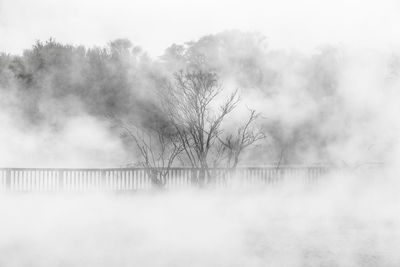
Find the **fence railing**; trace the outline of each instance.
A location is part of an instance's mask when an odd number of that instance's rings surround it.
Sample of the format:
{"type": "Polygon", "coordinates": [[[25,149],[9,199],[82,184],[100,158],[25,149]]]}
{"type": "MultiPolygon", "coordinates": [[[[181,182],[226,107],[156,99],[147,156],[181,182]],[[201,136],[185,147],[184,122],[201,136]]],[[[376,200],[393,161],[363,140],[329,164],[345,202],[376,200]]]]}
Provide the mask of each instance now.
{"type": "MultiPolygon", "coordinates": [[[[0,171],[0,192],[30,192],[35,191],[46,192],[52,192],[67,191],[65,192],[88,191],[98,192],[107,191],[128,191],[149,190],[157,185],[148,169],[142,168],[86,169],[66,169],[38,168],[2,168],[0,171]]],[[[306,183],[314,183],[332,168],[328,166],[282,166],[278,168],[274,166],[268,167],[244,167],[233,169],[216,168],[210,169],[210,176],[206,178],[206,183],[216,187],[226,187],[233,184],[246,185],[265,185],[278,183],[286,179],[301,179],[306,183]]],[[[165,189],[185,188],[199,185],[200,169],[195,168],[171,168],[165,178],[165,189]]]]}

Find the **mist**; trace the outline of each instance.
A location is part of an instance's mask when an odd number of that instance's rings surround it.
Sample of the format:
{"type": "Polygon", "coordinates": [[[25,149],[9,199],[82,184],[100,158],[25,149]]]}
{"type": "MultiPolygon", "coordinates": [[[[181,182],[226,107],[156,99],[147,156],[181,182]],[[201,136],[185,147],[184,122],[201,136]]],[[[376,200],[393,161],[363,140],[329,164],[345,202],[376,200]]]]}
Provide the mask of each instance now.
{"type": "Polygon", "coordinates": [[[327,177],[319,186],[306,186],[300,183],[269,188],[239,188],[228,190],[190,190],[159,193],[145,193],[133,195],[25,195],[1,196],[0,211],[2,215],[0,247],[2,266],[128,266],[134,265],[149,266],[263,266],[267,265],[280,266],[396,266],[400,259],[395,248],[399,245],[399,217],[394,212],[398,198],[396,183],[380,176],[366,178],[365,173],[327,177]]]}
{"type": "Polygon", "coordinates": [[[158,92],[173,78],[174,73],[186,68],[212,70],[218,74],[223,88],[222,98],[235,90],[239,90],[240,103],[224,124],[226,134],[236,131],[235,127],[245,120],[249,109],[255,109],[262,117],[256,124],[266,132],[267,138],[252,149],[243,153],[243,165],[267,165],[281,160],[284,164],[358,164],[396,161],[398,120],[396,116],[399,96],[396,89],[399,83],[398,60],[399,53],[395,50],[384,52],[361,48],[357,50],[346,47],[323,46],[311,54],[270,49],[264,35],[255,32],[225,31],[217,34],[204,36],[195,41],[172,45],[165,49],[164,55],[157,59],[150,58],[144,50],[125,39],[114,40],[104,47],[87,47],[60,43],[52,39],[36,43],[21,56],[3,53],[0,62],[2,113],[3,128],[1,134],[2,140],[19,140],[15,142],[5,142],[0,153],[3,167],[54,167],[63,165],[73,167],[116,167],[134,164],[138,160],[132,145],[120,135],[111,118],[115,117],[146,128],[165,120],[158,92]],[[67,140],[76,134],[76,138],[67,140]]]}
{"type": "Polygon", "coordinates": [[[396,213],[400,186],[398,179],[400,158],[399,133],[400,40],[397,32],[399,4],[394,1],[318,1],[310,0],[273,2],[269,1],[167,1],[70,1],[66,2],[42,0],[32,2],[0,0],[0,266],[262,266],[399,266],[400,218],[396,213]]]}

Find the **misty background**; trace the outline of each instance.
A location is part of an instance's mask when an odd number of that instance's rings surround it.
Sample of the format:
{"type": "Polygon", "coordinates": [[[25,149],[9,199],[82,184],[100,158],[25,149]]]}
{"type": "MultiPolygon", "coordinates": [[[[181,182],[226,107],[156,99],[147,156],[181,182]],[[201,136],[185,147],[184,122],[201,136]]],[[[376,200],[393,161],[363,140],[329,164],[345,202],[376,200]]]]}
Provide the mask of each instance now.
{"type": "Polygon", "coordinates": [[[0,0],[0,139],[2,146],[0,153],[0,167],[105,167],[126,166],[138,160],[134,150],[109,119],[110,114],[145,127],[163,119],[156,92],[170,80],[174,72],[189,68],[199,68],[218,73],[226,93],[238,89],[241,99],[240,105],[228,119],[227,129],[243,121],[248,108],[257,110],[262,116],[259,125],[268,137],[242,156],[241,165],[261,165],[272,164],[280,160],[285,164],[326,163],[338,165],[357,165],[369,162],[396,162],[399,122],[396,115],[398,111],[400,63],[400,36],[397,31],[399,4],[396,0],[374,1],[322,1],[312,0],[290,1],[249,1],[245,5],[239,1],[123,1],[48,1],[0,0]]]}
{"type": "Polygon", "coordinates": [[[0,54],[1,140],[0,160],[2,167],[103,167],[126,166],[135,162],[137,156],[131,144],[123,138],[110,119],[111,115],[145,127],[164,120],[157,91],[167,84],[176,72],[187,69],[202,69],[215,72],[219,75],[225,93],[239,90],[241,101],[237,109],[229,116],[227,127],[241,123],[246,119],[248,107],[262,113],[257,125],[265,131],[267,138],[257,143],[256,147],[242,157],[241,165],[265,165],[281,161],[286,164],[323,163],[342,165],[389,161],[395,160],[398,134],[397,104],[399,99],[400,57],[396,51],[380,52],[369,49],[353,50],[347,47],[322,45],[311,54],[270,48],[267,38],[260,33],[232,30],[204,36],[193,41],[170,44],[160,57],[152,57],[143,49],[127,39],[116,39],[103,46],[88,47],[59,42],[52,38],[36,42],[19,54],[13,54],[5,51],[0,54]]]}

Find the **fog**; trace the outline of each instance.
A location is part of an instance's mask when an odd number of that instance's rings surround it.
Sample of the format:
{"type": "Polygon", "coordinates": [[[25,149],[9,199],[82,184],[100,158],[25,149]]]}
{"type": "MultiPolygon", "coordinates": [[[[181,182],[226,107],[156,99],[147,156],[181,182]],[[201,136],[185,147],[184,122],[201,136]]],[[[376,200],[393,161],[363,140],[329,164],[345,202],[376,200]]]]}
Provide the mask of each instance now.
{"type": "Polygon", "coordinates": [[[138,159],[130,141],[120,137],[120,131],[110,119],[110,115],[147,128],[165,119],[157,92],[173,79],[173,74],[183,69],[196,68],[215,71],[219,76],[223,89],[222,98],[235,90],[239,89],[240,103],[224,122],[224,134],[234,133],[247,117],[249,108],[254,109],[262,115],[256,125],[265,131],[267,138],[251,149],[243,152],[241,165],[264,165],[277,162],[282,154],[282,161],[287,164],[312,164],[317,163],[340,164],[360,164],[370,162],[393,162],[397,160],[398,126],[398,87],[400,79],[398,63],[399,51],[395,49],[386,51],[347,47],[323,46],[310,55],[278,49],[271,49],[264,35],[252,32],[225,31],[220,33],[204,36],[195,41],[172,45],[166,48],[163,56],[157,59],[150,59],[145,50],[124,39],[113,40],[105,47],[87,47],[60,43],[52,39],[36,43],[21,56],[4,53],[1,57],[0,85],[2,130],[0,135],[3,145],[0,155],[0,164],[5,167],[118,167],[136,163],[138,159]]]}
{"type": "Polygon", "coordinates": [[[377,175],[368,177],[362,172],[359,176],[342,173],[338,176],[327,177],[318,185],[304,186],[303,182],[262,188],[239,188],[227,190],[197,190],[112,195],[82,194],[72,195],[36,194],[2,195],[0,203],[1,222],[0,233],[0,263],[4,266],[169,266],[372,266],[396,266],[400,260],[396,249],[399,245],[400,219],[395,212],[398,201],[398,188],[388,176],[377,175]]]}
{"type": "Polygon", "coordinates": [[[396,212],[399,201],[400,125],[400,38],[397,32],[399,4],[395,1],[319,1],[315,0],[253,1],[162,1],[39,1],[0,0],[0,190],[0,266],[69,266],[400,266],[400,257],[396,250],[400,245],[400,217],[396,212]],[[189,189],[175,189],[152,179],[161,173],[151,171],[162,169],[156,160],[174,159],[170,166],[184,169],[189,189]],[[197,93],[210,84],[219,92],[204,108],[205,116],[190,112],[199,98],[187,103],[184,98],[173,98],[177,89],[189,89],[192,84],[197,93]],[[249,167],[268,168],[279,180],[253,184],[233,171],[249,167]],[[284,169],[294,166],[327,166],[328,172],[316,178],[281,175],[284,169]],[[102,168],[143,167],[149,172],[135,172],[135,188],[121,188],[121,177],[102,168]],[[64,192],[61,183],[74,183],[70,188],[81,189],[79,182],[94,176],[100,188],[107,180],[109,192],[64,192]],[[212,173],[196,173],[198,169],[210,171],[211,167],[225,169],[220,180],[233,176],[224,187],[202,181],[213,181],[212,173]],[[230,95],[236,91],[238,100],[219,122],[217,118],[230,95]],[[32,171],[27,173],[11,168],[60,168],[52,172],[32,171]],[[62,173],[69,168],[92,168],[90,175],[69,170],[67,179],[62,173]],[[36,192],[45,179],[53,179],[49,192],[36,192]],[[22,181],[25,192],[12,192],[13,181],[22,181]],[[256,115],[245,135],[243,129],[253,109],[256,115]],[[217,125],[209,142],[202,142],[205,132],[209,137],[212,131],[203,125],[217,125]],[[179,73],[200,77],[205,73],[208,80],[191,80],[179,73]],[[146,186],[138,186],[141,174],[150,177],[146,186]],[[255,141],[242,146],[236,144],[245,138],[255,141]],[[171,147],[177,151],[176,157],[168,157],[171,147]],[[238,150],[237,165],[230,165],[238,150]],[[161,157],[153,155],[161,149],[161,157]],[[202,122],[195,124],[197,118],[203,118],[202,122]]]}
{"type": "Polygon", "coordinates": [[[262,35],[233,31],[203,37],[195,42],[171,46],[159,60],[149,59],[142,50],[123,40],[102,48],[71,47],[52,41],[27,50],[24,56],[3,56],[1,78],[1,140],[0,162],[3,167],[45,167],[74,168],[120,167],[140,160],[131,144],[122,137],[110,118],[109,113],[145,126],[164,121],[154,91],[181,68],[192,67],[215,70],[219,73],[224,86],[223,96],[239,88],[241,103],[224,124],[225,132],[233,131],[245,119],[249,106],[263,114],[257,125],[266,130],[267,139],[244,153],[241,159],[242,166],[260,166],[282,160],[281,164],[308,164],[323,163],[338,167],[334,172],[319,178],[318,184],[307,184],[302,177],[266,186],[244,186],[243,182],[224,189],[202,188],[123,193],[3,193],[0,197],[0,266],[312,266],[397,266],[400,261],[395,248],[400,245],[400,217],[395,213],[398,200],[398,129],[399,71],[396,51],[385,52],[337,47],[326,47],[311,55],[269,49],[262,35]],[[384,162],[386,166],[374,171],[367,167],[370,162],[384,162]],[[76,58],[59,62],[69,50],[76,58]],[[81,49],[87,49],[83,57],[79,56],[81,49]],[[199,53],[204,56],[203,61],[197,61],[199,53]],[[35,60],[44,60],[44,68],[35,60]],[[43,54],[36,58],[35,51],[43,54]]]}

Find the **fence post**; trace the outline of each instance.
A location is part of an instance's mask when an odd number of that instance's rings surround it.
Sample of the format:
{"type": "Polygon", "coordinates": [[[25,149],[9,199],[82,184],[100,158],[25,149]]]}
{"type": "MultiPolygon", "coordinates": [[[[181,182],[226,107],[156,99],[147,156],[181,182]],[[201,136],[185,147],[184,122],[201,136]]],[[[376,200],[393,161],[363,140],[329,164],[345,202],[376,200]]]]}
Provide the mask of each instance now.
{"type": "Polygon", "coordinates": [[[104,190],[104,186],[106,183],[105,184],[106,176],[106,172],[103,168],[101,171],[100,184],[100,191],[103,191],[104,190]]]}
{"type": "Polygon", "coordinates": [[[8,169],[6,171],[6,191],[11,191],[11,171],[12,170],[8,169]]]}
{"type": "Polygon", "coordinates": [[[191,175],[190,179],[190,183],[193,187],[193,185],[197,186],[198,185],[198,181],[197,168],[192,168],[190,171],[190,175],[191,175]]]}
{"type": "Polygon", "coordinates": [[[64,189],[64,170],[59,170],[58,173],[58,181],[59,191],[63,191],[64,189]]]}

